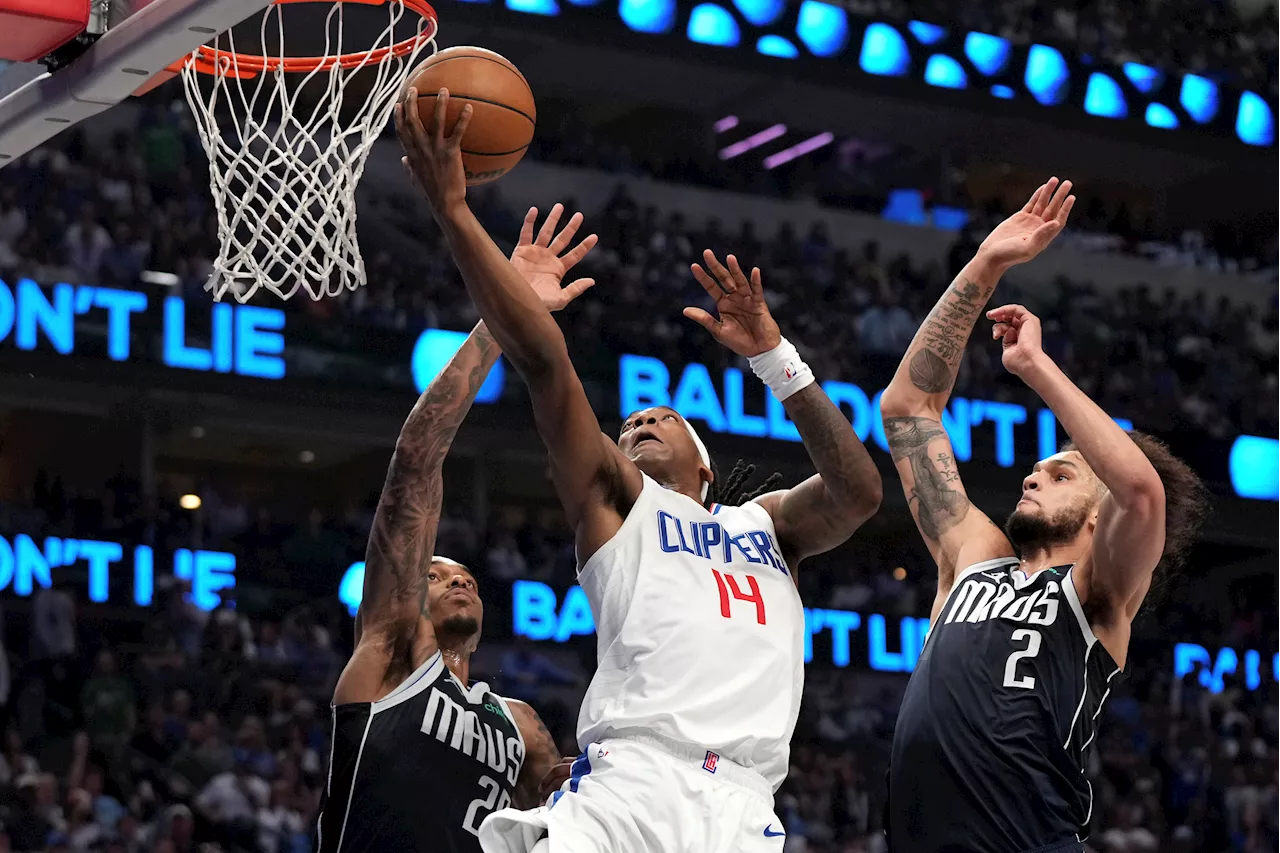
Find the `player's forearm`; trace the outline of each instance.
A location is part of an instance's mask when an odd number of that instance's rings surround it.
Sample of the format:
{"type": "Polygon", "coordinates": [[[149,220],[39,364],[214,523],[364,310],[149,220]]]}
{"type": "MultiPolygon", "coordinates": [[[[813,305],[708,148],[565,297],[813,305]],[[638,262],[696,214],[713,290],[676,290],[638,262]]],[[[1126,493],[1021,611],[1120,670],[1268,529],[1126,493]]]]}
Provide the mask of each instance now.
{"type": "Polygon", "coordinates": [[[430,564],[442,502],[442,466],[458,430],[500,352],[483,322],[477,325],[453,357],[420,396],[400,432],[374,518],[366,553],[365,599],[376,611],[384,601],[424,602],[425,576],[430,564]]]}
{"type": "Polygon", "coordinates": [[[1072,382],[1048,356],[1041,354],[1028,369],[1022,371],[1020,377],[1049,407],[1063,426],[1090,467],[1111,493],[1113,499],[1122,507],[1145,500],[1163,490],[1159,476],[1143,452],[1111,417],[1072,382]]]}
{"type": "Polygon", "coordinates": [[[394,460],[405,466],[418,468],[442,463],[461,424],[470,410],[490,371],[502,352],[483,321],[478,323],[447,364],[422,393],[404,424],[397,442],[397,451],[394,460]]]}
{"type": "Polygon", "coordinates": [[[1005,270],[980,255],[967,264],[947,289],[918,330],[881,399],[881,411],[887,416],[903,416],[927,413],[940,414],[945,407],[956,379],[967,343],[977,320],[1005,270]]]}
{"type": "Polygon", "coordinates": [[[782,405],[800,433],[805,448],[820,478],[815,484],[810,509],[828,519],[833,526],[847,529],[848,534],[878,510],[882,496],[882,479],[870,455],[847,419],[818,384],[814,383],[787,398],[782,405]]]}
{"type": "Polygon", "coordinates": [[[516,370],[528,381],[546,372],[549,367],[562,360],[567,362],[567,350],[563,334],[541,300],[491,238],[466,204],[460,204],[446,211],[436,212],[470,296],[493,336],[516,370]]]}

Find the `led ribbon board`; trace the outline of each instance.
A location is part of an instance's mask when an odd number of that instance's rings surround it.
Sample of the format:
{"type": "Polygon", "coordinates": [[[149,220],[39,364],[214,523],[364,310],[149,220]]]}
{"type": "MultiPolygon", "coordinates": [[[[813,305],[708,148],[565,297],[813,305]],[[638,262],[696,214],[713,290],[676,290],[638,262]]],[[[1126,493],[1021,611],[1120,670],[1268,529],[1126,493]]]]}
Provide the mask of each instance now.
{"type": "Polygon", "coordinates": [[[510,12],[565,19],[566,35],[577,22],[615,21],[620,32],[677,38],[720,55],[727,51],[765,56],[777,61],[819,61],[843,64],[868,76],[907,79],[933,90],[980,92],[994,99],[1018,102],[1176,133],[1210,133],[1251,146],[1272,147],[1276,140],[1276,107],[1259,93],[1239,89],[1182,69],[1157,69],[1129,61],[1117,66],[1078,57],[1050,44],[1014,44],[999,36],[920,21],[901,22],[863,18],[849,13],[844,7],[816,0],[787,3],[782,0],[596,0],[456,0],[460,3],[502,5],[510,12]]]}

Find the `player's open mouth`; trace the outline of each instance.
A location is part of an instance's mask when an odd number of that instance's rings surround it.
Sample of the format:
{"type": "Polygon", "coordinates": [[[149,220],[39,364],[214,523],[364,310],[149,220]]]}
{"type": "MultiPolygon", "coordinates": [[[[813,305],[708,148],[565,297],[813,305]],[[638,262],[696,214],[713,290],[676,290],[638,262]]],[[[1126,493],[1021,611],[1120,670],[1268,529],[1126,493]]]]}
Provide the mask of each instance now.
{"type": "Polygon", "coordinates": [[[645,442],[652,442],[660,444],[663,442],[655,436],[647,432],[645,433],[638,433],[633,442],[633,448],[636,447],[645,442]]]}

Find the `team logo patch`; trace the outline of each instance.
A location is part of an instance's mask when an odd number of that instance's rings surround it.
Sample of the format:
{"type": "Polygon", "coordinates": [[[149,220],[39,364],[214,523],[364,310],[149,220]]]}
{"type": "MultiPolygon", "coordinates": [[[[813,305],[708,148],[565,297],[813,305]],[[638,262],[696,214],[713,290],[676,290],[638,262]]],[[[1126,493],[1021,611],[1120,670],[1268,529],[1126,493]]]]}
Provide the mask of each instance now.
{"type": "Polygon", "coordinates": [[[785,378],[789,380],[795,378],[797,374],[797,372],[792,364],[788,363],[784,368],[784,374],[785,378]]]}
{"type": "Polygon", "coordinates": [[[705,760],[701,768],[708,772],[714,774],[716,771],[719,755],[711,751],[707,751],[705,760]]]}

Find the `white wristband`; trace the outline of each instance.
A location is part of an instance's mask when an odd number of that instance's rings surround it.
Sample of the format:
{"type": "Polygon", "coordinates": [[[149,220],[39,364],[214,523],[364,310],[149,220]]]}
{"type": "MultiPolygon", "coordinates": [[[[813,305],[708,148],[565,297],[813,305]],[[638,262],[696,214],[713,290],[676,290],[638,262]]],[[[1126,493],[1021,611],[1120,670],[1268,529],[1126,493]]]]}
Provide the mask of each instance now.
{"type": "Polygon", "coordinates": [[[815,381],[812,371],[801,359],[795,347],[787,339],[783,338],[777,347],[748,359],[750,366],[757,377],[771,389],[779,401],[783,401],[811,384],[815,381]]]}

